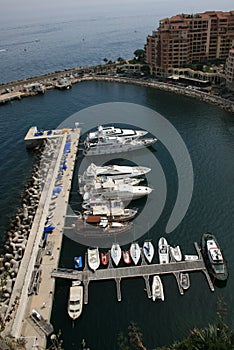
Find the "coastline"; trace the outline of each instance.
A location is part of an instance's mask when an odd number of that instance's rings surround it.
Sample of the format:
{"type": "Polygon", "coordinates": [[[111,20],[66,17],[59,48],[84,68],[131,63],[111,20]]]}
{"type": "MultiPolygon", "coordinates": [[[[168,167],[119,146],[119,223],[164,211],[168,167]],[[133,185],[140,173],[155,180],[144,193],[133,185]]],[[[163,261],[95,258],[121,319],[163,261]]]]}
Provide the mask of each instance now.
{"type": "Polygon", "coordinates": [[[223,109],[229,112],[234,112],[234,102],[215,95],[210,94],[202,91],[194,90],[179,86],[157,81],[151,78],[147,80],[143,78],[138,79],[136,78],[122,77],[116,76],[114,71],[115,65],[111,65],[105,69],[111,71],[112,74],[97,70],[102,66],[90,66],[75,68],[57,72],[50,73],[13,82],[5,83],[0,85],[0,105],[16,99],[19,100],[25,97],[34,96],[40,93],[45,93],[46,90],[50,90],[56,88],[62,90],[71,88],[72,84],[80,83],[84,81],[98,81],[113,82],[129,84],[133,84],[141,86],[155,88],[160,90],[182,95],[197,99],[209,103],[214,104],[223,109]],[[33,89],[28,91],[26,86],[30,84],[40,85],[40,89],[38,90],[33,89]],[[62,79],[64,79],[64,83],[57,83],[62,79]],[[25,87],[27,91],[24,91],[25,87]]]}

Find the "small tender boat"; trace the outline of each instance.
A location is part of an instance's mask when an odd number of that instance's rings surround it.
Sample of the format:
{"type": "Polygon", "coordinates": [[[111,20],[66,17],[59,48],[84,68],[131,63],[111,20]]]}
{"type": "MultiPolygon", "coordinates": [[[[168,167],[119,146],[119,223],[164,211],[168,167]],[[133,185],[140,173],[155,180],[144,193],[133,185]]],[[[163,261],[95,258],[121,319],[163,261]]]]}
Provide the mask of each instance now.
{"type": "Polygon", "coordinates": [[[174,247],[170,246],[170,251],[171,261],[177,261],[177,262],[182,260],[182,255],[181,250],[179,245],[178,245],[174,247]]]}
{"type": "Polygon", "coordinates": [[[101,258],[101,262],[103,266],[106,266],[108,264],[109,260],[109,253],[107,252],[103,253],[105,252],[101,252],[100,256],[101,258]]]}
{"type": "Polygon", "coordinates": [[[154,247],[152,243],[153,242],[147,241],[145,241],[143,245],[143,249],[144,255],[148,262],[151,263],[154,256],[154,247]]]}
{"type": "Polygon", "coordinates": [[[139,244],[135,242],[133,242],[130,247],[130,255],[135,265],[137,265],[138,262],[140,258],[141,252],[139,244]]]}
{"type": "Polygon", "coordinates": [[[121,249],[119,244],[117,243],[113,243],[111,249],[111,257],[114,262],[117,267],[119,263],[121,258],[121,249]]]}
{"type": "Polygon", "coordinates": [[[82,263],[82,256],[78,256],[80,257],[74,257],[74,268],[77,269],[82,268],[83,264],[82,263]]]}
{"type": "Polygon", "coordinates": [[[93,270],[93,271],[97,270],[100,264],[99,252],[98,248],[88,248],[87,252],[88,256],[88,264],[91,270],[93,270]]]}
{"type": "Polygon", "coordinates": [[[81,315],[83,303],[83,286],[81,286],[81,282],[79,281],[73,281],[72,284],[71,288],[70,286],[70,291],[68,305],[68,313],[70,317],[74,320],[78,318],[81,315]]]}
{"type": "Polygon", "coordinates": [[[198,256],[196,255],[184,255],[185,260],[188,261],[198,260],[198,256]]]}
{"type": "Polygon", "coordinates": [[[202,235],[201,244],[201,251],[205,260],[207,267],[209,273],[213,276],[216,281],[226,281],[228,277],[228,274],[227,265],[222,253],[221,249],[215,236],[208,232],[202,235]]]}
{"type": "Polygon", "coordinates": [[[125,264],[129,265],[131,262],[132,261],[130,255],[130,251],[128,250],[124,251],[126,250],[122,250],[122,257],[125,264]]]}
{"type": "Polygon", "coordinates": [[[169,263],[169,246],[166,239],[163,237],[162,237],[159,239],[158,246],[159,262],[160,264],[169,263]]]}
{"type": "Polygon", "coordinates": [[[158,299],[162,299],[160,300],[164,301],[164,294],[163,285],[161,279],[158,275],[156,275],[153,277],[152,288],[152,300],[154,301],[158,299]]]}
{"type": "Polygon", "coordinates": [[[187,273],[183,273],[181,272],[179,276],[179,279],[181,287],[185,290],[187,290],[190,286],[190,281],[189,274],[187,273]]]}

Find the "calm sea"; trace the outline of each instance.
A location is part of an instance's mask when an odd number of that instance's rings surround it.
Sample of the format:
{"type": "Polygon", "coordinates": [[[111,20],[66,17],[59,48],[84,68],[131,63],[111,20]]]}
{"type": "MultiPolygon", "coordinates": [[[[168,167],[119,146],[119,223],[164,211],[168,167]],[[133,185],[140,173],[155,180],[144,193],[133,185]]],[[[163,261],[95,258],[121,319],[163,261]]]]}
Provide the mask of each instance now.
{"type": "MultiPolygon", "coordinates": [[[[51,91],[42,96],[38,96],[11,103],[0,107],[0,193],[0,229],[2,242],[9,226],[10,219],[14,214],[19,203],[19,194],[30,174],[34,155],[26,150],[23,139],[26,132],[31,125],[49,129],[56,127],[72,114],[87,107],[106,102],[129,102],[148,107],[160,113],[174,125],[182,137],[190,153],[194,170],[194,192],[188,212],[176,230],[167,236],[170,244],[180,244],[183,252],[194,254],[193,242],[199,240],[202,233],[207,230],[214,232],[222,245],[228,264],[230,276],[226,287],[211,293],[204,277],[201,273],[191,274],[191,286],[184,296],[180,296],[173,276],[164,276],[165,303],[154,303],[147,298],[143,279],[122,280],[122,303],[117,302],[114,282],[91,283],[89,289],[89,304],[84,306],[83,313],[73,326],[67,314],[67,302],[70,284],[66,281],[58,281],[54,301],[52,321],[56,331],[61,330],[65,350],[79,349],[82,339],[86,339],[86,344],[93,350],[117,349],[117,334],[122,331],[126,333],[130,320],[136,321],[142,331],[147,349],[151,349],[186,336],[191,328],[204,326],[216,320],[216,305],[218,298],[222,298],[227,305],[227,322],[233,326],[234,314],[233,290],[234,286],[233,243],[234,148],[234,124],[233,115],[214,106],[187,98],[149,88],[144,88],[128,85],[94,82],[86,82],[75,86],[69,91],[51,91]]],[[[121,19],[107,16],[104,22],[109,31],[104,30],[101,24],[101,18],[94,18],[77,22],[73,19],[65,23],[61,32],[61,21],[44,22],[12,27],[3,36],[1,27],[1,47],[9,50],[0,53],[1,65],[1,81],[7,81],[48,71],[86,64],[99,63],[105,57],[113,59],[119,56],[131,56],[133,51],[143,44],[145,35],[153,29],[153,14],[147,29],[138,13],[138,19],[132,15],[121,19]],[[123,30],[113,31],[113,22],[119,28],[120,22],[123,30]],[[126,35],[126,30],[131,31],[136,41],[126,35]],[[93,25],[96,29],[96,33],[90,29],[93,25]]],[[[166,205],[162,214],[156,224],[150,231],[149,236],[156,245],[159,237],[165,234],[165,225],[174,200],[177,183],[173,164],[163,145],[158,142],[155,155],[165,171],[168,189],[166,205]]],[[[72,256],[85,252],[86,247],[77,244],[64,237],[60,266],[72,267],[72,256]]],[[[76,177],[74,177],[73,191],[76,192],[76,177]]],[[[141,244],[146,235],[139,240],[141,244]]]]}

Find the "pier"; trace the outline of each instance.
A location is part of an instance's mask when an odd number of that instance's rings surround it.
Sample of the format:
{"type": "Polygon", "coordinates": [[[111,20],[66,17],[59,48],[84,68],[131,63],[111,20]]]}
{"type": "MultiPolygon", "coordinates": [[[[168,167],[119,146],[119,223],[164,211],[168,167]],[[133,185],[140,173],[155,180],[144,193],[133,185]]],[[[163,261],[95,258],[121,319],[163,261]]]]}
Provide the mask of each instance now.
{"type": "Polygon", "coordinates": [[[117,300],[121,302],[121,279],[143,277],[145,281],[147,294],[148,298],[151,298],[151,289],[149,283],[149,277],[158,274],[158,275],[173,274],[177,281],[180,294],[184,293],[179,283],[179,274],[182,272],[196,272],[200,271],[204,273],[211,291],[214,291],[214,287],[206,268],[204,261],[197,243],[194,243],[198,256],[198,260],[189,261],[171,262],[167,264],[147,264],[141,251],[141,265],[122,267],[113,267],[111,261],[107,268],[99,269],[94,272],[89,269],[87,263],[87,254],[85,260],[85,266],[83,271],[79,271],[71,269],[57,269],[52,272],[51,276],[57,278],[63,278],[73,280],[79,280],[83,282],[84,288],[84,304],[88,304],[88,289],[89,283],[93,281],[110,280],[115,280],[117,292],[117,300]]]}
{"type": "MultiPolygon", "coordinates": [[[[26,350],[32,349],[32,338],[35,349],[46,349],[46,337],[53,332],[53,327],[50,323],[55,284],[55,280],[51,278],[51,272],[58,267],[65,220],[73,174],[78,147],[80,134],[80,128],[57,130],[53,134],[54,150],[54,157],[51,156],[48,173],[45,178],[37,210],[34,217],[24,254],[20,264],[18,273],[15,282],[6,314],[8,319],[2,335],[6,336],[9,334],[16,339],[24,338],[26,343],[26,350]],[[52,222],[55,228],[52,232],[46,235],[44,231],[47,216],[53,212],[52,222]],[[58,182],[58,174],[63,172],[62,181],[60,188],[60,192],[54,197],[54,191],[58,182]],[[64,157],[64,152],[69,139],[69,150],[64,157]],[[66,170],[61,170],[61,164],[64,164],[64,159],[66,159],[66,170]]],[[[38,136],[34,136],[31,130],[28,134],[30,142],[39,142],[38,136]]],[[[48,133],[45,132],[44,140],[48,133]]]]}

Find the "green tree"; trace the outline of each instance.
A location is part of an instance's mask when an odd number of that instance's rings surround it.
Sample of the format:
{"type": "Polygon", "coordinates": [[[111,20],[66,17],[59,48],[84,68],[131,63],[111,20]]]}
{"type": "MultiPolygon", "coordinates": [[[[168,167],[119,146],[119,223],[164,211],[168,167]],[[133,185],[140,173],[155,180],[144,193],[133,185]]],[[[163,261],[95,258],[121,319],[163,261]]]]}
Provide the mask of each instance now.
{"type": "Polygon", "coordinates": [[[143,61],[144,63],[145,55],[145,51],[142,49],[138,49],[134,51],[134,54],[137,61],[142,63],[143,61]]]}

